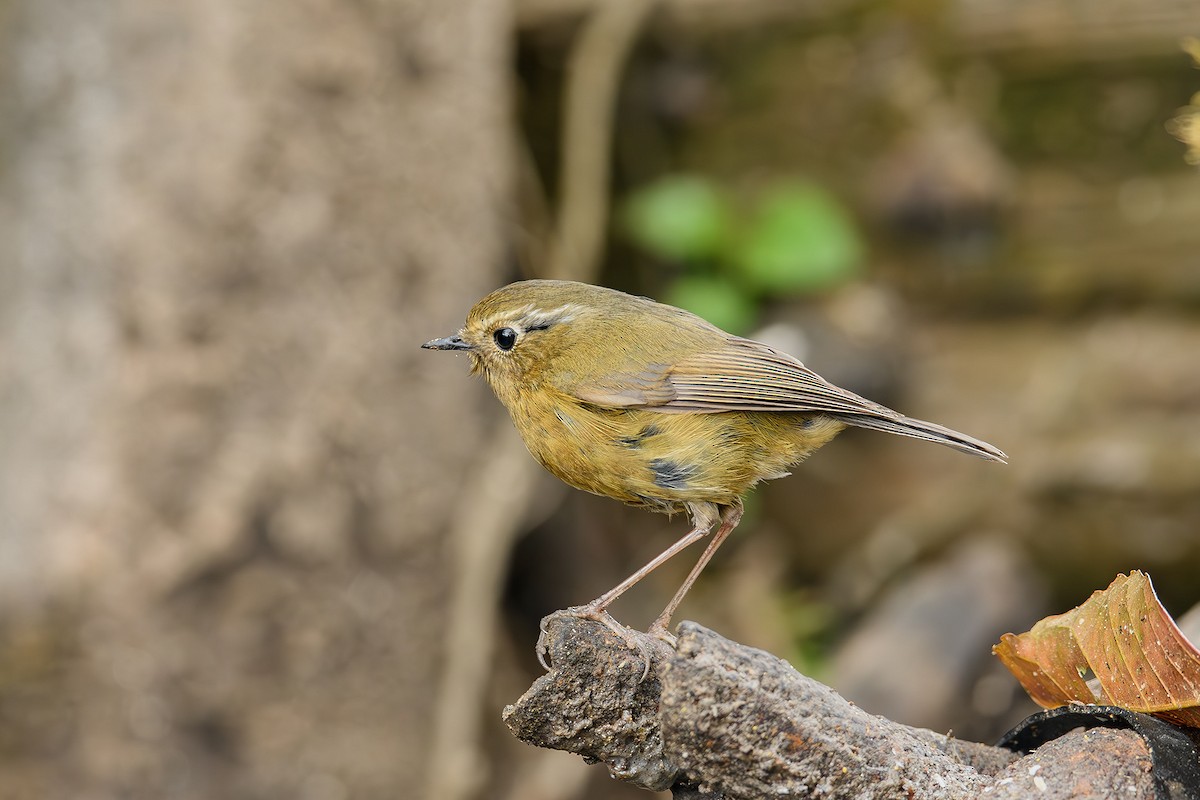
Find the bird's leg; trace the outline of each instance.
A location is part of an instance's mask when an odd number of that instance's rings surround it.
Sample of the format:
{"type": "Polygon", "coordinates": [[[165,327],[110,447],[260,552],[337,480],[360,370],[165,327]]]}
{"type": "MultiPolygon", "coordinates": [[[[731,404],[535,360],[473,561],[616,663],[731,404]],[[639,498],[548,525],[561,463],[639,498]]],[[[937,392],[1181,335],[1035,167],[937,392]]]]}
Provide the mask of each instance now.
{"type": "Polygon", "coordinates": [[[720,546],[738,524],[742,516],[743,508],[740,500],[724,508],[721,514],[721,524],[698,561],[674,596],[663,611],[650,626],[647,633],[673,642],[673,637],[668,631],[670,620],[694,582],[720,546]]]}
{"type": "Polygon", "coordinates": [[[627,628],[616,621],[607,611],[609,605],[661,565],[709,533],[719,517],[715,506],[710,504],[690,506],[694,528],[671,546],[606,593],[585,605],[572,607],[548,616],[541,621],[541,632],[536,646],[537,658],[544,668],[550,669],[545,659],[547,648],[545,644],[546,626],[549,619],[559,614],[594,620],[602,623],[641,653],[645,659],[645,668],[648,672],[650,660],[643,644],[633,637],[627,628]]]}
{"type": "Polygon", "coordinates": [[[598,612],[602,611],[627,591],[664,563],[709,533],[716,521],[715,515],[711,518],[706,517],[694,520],[694,528],[671,546],[606,593],[581,608],[593,609],[598,612]]]}

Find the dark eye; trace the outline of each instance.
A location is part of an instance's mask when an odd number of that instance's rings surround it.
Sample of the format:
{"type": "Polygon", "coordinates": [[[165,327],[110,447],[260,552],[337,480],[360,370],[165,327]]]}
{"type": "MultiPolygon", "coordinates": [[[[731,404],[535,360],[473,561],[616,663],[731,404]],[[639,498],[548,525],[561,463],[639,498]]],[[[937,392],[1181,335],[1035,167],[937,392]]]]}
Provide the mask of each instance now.
{"type": "Polygon", "coordinates": [[[495,331],[493,337],[496,344],[502,351],[508,351],[512,349],[516,343],[517,333],[512,328],[506,327],[495,331]]]}

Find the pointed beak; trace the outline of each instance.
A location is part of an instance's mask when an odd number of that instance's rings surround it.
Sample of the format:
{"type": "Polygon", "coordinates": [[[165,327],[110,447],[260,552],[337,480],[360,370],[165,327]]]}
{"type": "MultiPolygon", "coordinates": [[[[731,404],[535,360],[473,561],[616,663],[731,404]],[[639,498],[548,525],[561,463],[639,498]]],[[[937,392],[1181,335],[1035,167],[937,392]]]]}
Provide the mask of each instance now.
{"type": "Polygon", "coordinates": [[[458,333],[449,337],[441,338],[429,341],[421,345],[422,349],[443,350],[471,350],[472,346],[463,340],[458,333]]]}

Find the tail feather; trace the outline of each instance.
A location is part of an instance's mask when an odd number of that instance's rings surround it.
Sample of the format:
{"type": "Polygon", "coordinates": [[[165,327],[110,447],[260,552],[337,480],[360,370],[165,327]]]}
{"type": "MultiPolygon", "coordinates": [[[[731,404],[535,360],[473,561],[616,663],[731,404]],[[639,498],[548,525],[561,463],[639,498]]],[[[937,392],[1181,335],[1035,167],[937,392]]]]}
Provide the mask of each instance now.
{"type": "Polygon", "coordinates": [[[881,431],[941,444],[971,455],[992,461],[1007,463],[1008,458],[1005,453],[991,444],[937,424],[896,414],[895,418],[863,414],[841,413],[831,413],[830,416],[849,425],[881,431]]]}

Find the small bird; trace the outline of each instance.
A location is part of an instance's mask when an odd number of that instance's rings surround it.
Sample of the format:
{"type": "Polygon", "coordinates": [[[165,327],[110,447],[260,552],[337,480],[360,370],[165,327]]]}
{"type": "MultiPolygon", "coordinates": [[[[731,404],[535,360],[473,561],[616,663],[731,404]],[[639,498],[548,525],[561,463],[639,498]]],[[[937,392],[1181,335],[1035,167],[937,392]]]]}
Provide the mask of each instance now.
{"type": "Polygon", "coordinates": [[[573,487],[657,512],[688,512],[693,528],[668,549],[602,596],[567,613],[601,621],[623,637],[628,634],[606,611],[615,600],[661,564],[717,528],[704,553],[648,632],[667,639],[670,619],[699,574],[742,517],[742,496],[759,481],[779,478],[849,425],[868,428],[939,443],[984,459],[1006,463],[1006,454],[990,444],[936,424],[911,418],[829,383],[795,358],[759,342],[729,334],[688,311],[607,288],[571,281],[531,280],[509,284],[484,297],[470,310],[463,328],[455,335],[426,342],[422,348],[467,352],[473,374],[481,373],[510,414],[529,452],[551,473],[573,487]]]}

